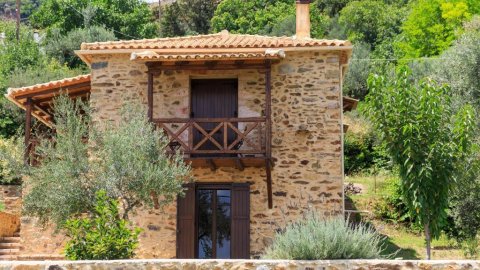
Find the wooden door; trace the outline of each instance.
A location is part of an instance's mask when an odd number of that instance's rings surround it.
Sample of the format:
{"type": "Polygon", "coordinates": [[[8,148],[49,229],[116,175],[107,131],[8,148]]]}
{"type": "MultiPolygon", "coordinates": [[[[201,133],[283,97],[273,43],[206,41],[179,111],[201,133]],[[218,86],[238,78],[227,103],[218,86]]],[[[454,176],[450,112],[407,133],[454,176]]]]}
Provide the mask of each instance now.
{"type": "Polygon", "coordinates": [[[184,187],[186,188],[184,192],[185,193],[183,197],[178,196],[177,201],[177,220],[176,243],[176,254],[177,258],[181,259],[185,259],[194,258],[195,254],[195,195],[196,193],[195,184],[186,184],[184,187]]]}
{"type": "Polygon", "coordinates": [[[235,183],[233,184],[205,184],[189,185],[184,197],[179,197],[177,205],[178,210],[177,217],[177,258],[193,258],[210,259],[215,258],[230,259],[244,259],[249,258],[250,254],[250,217],[250,192],[248,183],[235,183]]]}
{"type": "MultiPolygon", "coordinates": [[[[229,118],[238,117],[238,79],[197,79],[191,81],[191,118],[229,118]]],[[[204,135],[194,128],[193,137],[193,145],[195,145],[204,138],[204,135]]],[[[209,140],[198,149],[201,150],[220,150],[209,140]]],[[[223,145],[223,128],[222,128],[214,134],[213,138],[221,145],[223,145]]],[[[204,123],[199,126],[205,129],[208,133],[214,129],[219,123],[204,123]]],[[[235,137],[232,131],[228,133],[228,142],[230,143],[234,141],[235,137]]]]}

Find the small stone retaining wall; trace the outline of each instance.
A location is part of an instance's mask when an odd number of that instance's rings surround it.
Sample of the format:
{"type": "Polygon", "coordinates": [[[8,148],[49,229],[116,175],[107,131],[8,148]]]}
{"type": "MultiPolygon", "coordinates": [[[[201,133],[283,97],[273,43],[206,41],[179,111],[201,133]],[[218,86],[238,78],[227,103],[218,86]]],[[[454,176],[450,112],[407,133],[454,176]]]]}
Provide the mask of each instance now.
{"type": "Polygon", "coordinates": [[[0,262],[0,270],[61,270],[65,269],[72,270],[80,269],[97,270],[113,270],[117,269],[128,270],[181,269],[195,270],[206,269],[257,270],[267,270],[271,269],[280,270],[286,269],[313,270],[322,270],[373,269],[377,270],[386,269],[410,269],[414,270],[418,269],[427,270],[447,269],[451,270],[462,269],[480,269],[480,261],[413,261],[391,260],[343,260],[321,261],[258,260],[175,260],[163,259],[161,260],[134,260],[112,261],[46,261],[16,262],[0,262]]]}
{"type": "Polygon", "coordinates": [[[20,226],[20,220],[18,216],[10,214],[4,212],[0,212],[0,237],[8,237],[12,236],[19,230],[20,226]]]}
{"type": "Polygon", "coordinates": [[[4,208],[3,212],[9,213],[15,215],[20,216],[21,212],[22,204],[22,192],[21,185],[0,185],[0,202],[4,204],[4,208]]]}

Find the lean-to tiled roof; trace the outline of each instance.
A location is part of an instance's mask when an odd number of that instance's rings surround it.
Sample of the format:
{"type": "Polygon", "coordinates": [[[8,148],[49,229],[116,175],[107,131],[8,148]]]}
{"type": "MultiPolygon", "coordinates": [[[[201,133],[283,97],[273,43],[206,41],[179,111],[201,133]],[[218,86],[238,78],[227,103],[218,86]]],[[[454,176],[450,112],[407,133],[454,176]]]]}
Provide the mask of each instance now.
{"type": "Polygon", "coordinates": [[[44,90],[55,88],[64,88],[81,83],[90,82],[90,74],[86,74],[84,75],[80,75],[75,77],[60,79],[62,80],[50,81],[51,82],[37,84],[30,86],[15,88],[9,88],[7,92],[7,96],[15,97],[26,93],[33,94],[31,93],[41,92],[44,90]]]}
{"type": "Polygon", "coordinates": [[[19,107],[25,110],[27,99],[30,98],[33,104],[32,109],[32,115],[39,120],[48,126],[52,126],[52,118],[51,101],[57,96],[63,93],[67,94],[72,97],[88,97],[90,90],[90,82],[91,78],[89,74],[53,81],[17,88],[9,88],[5,95],[7,99],[14,103],[19,107]]]}

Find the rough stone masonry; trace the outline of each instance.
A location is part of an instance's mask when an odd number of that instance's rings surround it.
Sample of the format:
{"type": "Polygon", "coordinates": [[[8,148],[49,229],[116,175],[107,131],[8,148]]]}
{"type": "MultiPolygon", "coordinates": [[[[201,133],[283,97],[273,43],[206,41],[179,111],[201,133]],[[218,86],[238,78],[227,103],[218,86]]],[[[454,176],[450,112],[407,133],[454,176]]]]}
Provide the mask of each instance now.
{"type": "MultiPolygon", "coordinates": [[[[300,219],[305,212],[312,207],[325,215],[341,215],[343,210],[342,169],[342,105],[340,53],[335,51],[311,51],[295,52],[291,51],[280,63],[272,65],[272,153],[275,163],[272,173],[273,185],[273,210],[267,207],[266,174],[264,168],[246,168],[242,171],[232,168],[219,168],[213,172],[207,168],[193,169],[195,181],[216,182],[251,182],[250,249],[253,257],[258,257],[271,241],[276,229],[282,227],[288,222],[300,219]]],[[[154,79],[154,117],[188,117],[189,107],[189,86],[191,78],[239,78],[239,117],[251,117],[262,116],[265,97],[265,85],[264,74],[256,70],[235,70],[231,71],[165,71],[154,79]]],[[[130,61],[128,55],[94,55],[93,60],[90,102],[94,112],[93,118],[98,124],[119,119],[119,110],[124,102],[139,101],[147,105],[147,70],[145,64],[130,61]]],[[[176,203],[161,209],[142,209],[133,218],[133,223],[143,229],[137,254],[139,258],[175,258],[176,220],[176,203]]],[[[61,254],[65,238],[61,235],[51,236],[51,230],[43,231],[36,226],[34,220],[23,218],[21,233],[24,254],[61,254]]]]}
{"type": "Polygon", "coordinates": [[[118,269],[129,270],[153,270],[157,269],[172,270],[205,270],[209,269],[242,270],[353,270],[365,270],[367,269],[384,270],[467,270],[480,269],[480,261],[412,261],[390,260],[343,260],[321,261],[265,260],[156,260],[136,260],[102,261],[43,261],[21,262],[0,262],[0,270],[78,270],[82,269],[95,270],[114,270],[118,269]]]}

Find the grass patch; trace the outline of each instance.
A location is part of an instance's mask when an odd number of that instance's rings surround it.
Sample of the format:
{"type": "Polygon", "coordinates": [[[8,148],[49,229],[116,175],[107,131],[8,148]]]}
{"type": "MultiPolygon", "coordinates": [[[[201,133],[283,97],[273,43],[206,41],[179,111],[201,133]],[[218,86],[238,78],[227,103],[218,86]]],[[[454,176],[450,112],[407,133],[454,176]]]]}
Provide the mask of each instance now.
{"type": "MultiPolygon", "coordinates": [[[[366,211],[370,213],[362,214],[362,220],[371,224],[382,234],[386,237],[384,244],[386,249],[384,250],[383,255],[396,253],[394,258],[411,259],[425,259],[425,242],[423,234],[415,232],[401,225],[389,223],[375,218],[373,214],[374,205],[381,197],[384,193],[385,187],[388,180],[391,176],[387,175],[370,176],[366,175],[358,175],[345,178],[345,183],[353,183],[363,189],[361,193],[348,196],[350,202],[346,201],[346,209],[349,209],[349,203],[355,210],[366,211]]],[[[450,240],[443,234],[440,238],[432,241],[432,259],[460,259],[464,258],[463,251],[456,246],[454,241],[450,240]]]]}

